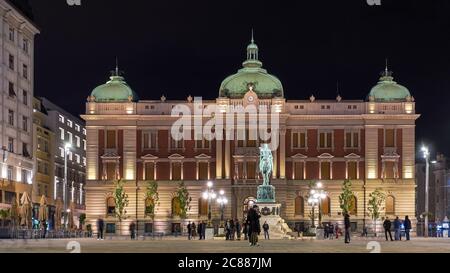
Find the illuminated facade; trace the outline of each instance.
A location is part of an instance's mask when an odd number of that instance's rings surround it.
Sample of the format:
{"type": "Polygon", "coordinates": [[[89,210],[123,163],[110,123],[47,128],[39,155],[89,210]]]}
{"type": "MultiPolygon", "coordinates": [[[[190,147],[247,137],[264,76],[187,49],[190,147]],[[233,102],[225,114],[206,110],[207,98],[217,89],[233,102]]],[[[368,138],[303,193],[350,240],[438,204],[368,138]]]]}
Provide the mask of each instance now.
{"type": "Polygon", "coordinates": [[[0,0],[0,42],[1,52],[0,57],[1,61],[0,78],[1,93],[0,100],[0,119],[1,123],[0,130],[0,208],[10,208],[14,199],[18,200],[21,194],[26,191],[31,195],[34,168],[33,153],[33,117],[34,71],[34,36],[40,32],[31,20],[27,11],[16,7],[26,7],[22,5],[17,5],[19,1],[10,1],[0,0]]]}
{"type": "MultiPolygon", "coordinates": [[[[309,216],[311,208],[307,201],[310,182],[322,181],[328,197],[322,201],[322,222],[343,222],[339,202],[343,181],[351,179],[355,198],[351,217],[355,230],[361,230],[365,219],[370,223],[367,207],[368,195],[379,187],[387,194],[386,207],[382,215],[415,217],[415,120],[420,117],[415,112],[415,101],[407,89],[393,81],[392,75],[386,68],[379,82],[371,91],[365,100],[345,100],[339,96],[334,100],[317,100],[313,95],[307,100],[285,100],[282,83],[263,68],[258,56],[259,50],[253,39],[247,50],[247,59],[238,73],[225,79],[220,88],[218,99],[210,101],[203,101],[203,107],[211,106],[216,107],[223,113],[232,106],[265,105],[280,114],[279,132],[280,144],[274,155],[274,170],[272,182],[277,190],[277,202],[282,203],[282,216],[291,226],[306,227],[311,221],[309,216]]],[[[194,99],[190,96],[184,101],[168,101],[164,96],[158,101],[140,100],[116,69],[109,82],[96,88],[88,99],[85,116],[87,133],[87,168],[86,201],[88,222],[94,225],[98,218],[103,218],[110,226],[118,222],[113,214],[108,214],[114,210],[113,183],[114,179],[125,179],[130,202],[127,211],[128,218],[122,226],[123,234],[128,233],[128,223],[138,221],[139,232],[159,231],[169,233],[190,221],[207,220],[206,202],[201,198],[207,181],[213,181],[215,190],[224,189],[230,202],[225,208],[225,217],[243,219],[248,203],[256,198],[257,185],[262,183],[258,173],[258,157],[260,141],[247,139],[243,140],[191,140],[175,141],[171,136],[172,125],[180,118],[171,116],[172,109],[180,104],[186,105],[194,114],[194,99]],[[180,181],[184,181],[190,194],[191,203],[186,220],[173,215],[173,199],[180,181]],[[156,205],[154,219],[146,214],[145,183],[150,180],[158,181],[160,202],[156,205]]],[[[213,204],[213,218],[217,220],[220,216],[219,205],[213,204]]],[[[212,117],[204,118],[203,125],[212,117]]],[[[245,136],[249,136],[249,131],[243,130],[245,136]]]]}

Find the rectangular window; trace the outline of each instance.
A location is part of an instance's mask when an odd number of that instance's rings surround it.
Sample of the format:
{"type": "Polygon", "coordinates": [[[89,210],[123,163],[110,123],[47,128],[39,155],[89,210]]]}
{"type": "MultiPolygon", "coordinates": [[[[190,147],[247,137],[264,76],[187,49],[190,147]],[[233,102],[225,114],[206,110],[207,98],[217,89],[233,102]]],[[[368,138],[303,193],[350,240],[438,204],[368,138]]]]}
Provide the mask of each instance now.
{"type": "Polygon", "coordinates": [[[65,132],[63,128],[59,128],[60,132],[60,136],[61,140],[65,140],[65,132]]]}
{"type": "Polygon", "coordinates": [[[294,166],[294,180],[303,180],[304,178],[304,163],[302,162],[293,162],[294,166]]]}
{"type": "Polygon", "coordinates": [[[357,162],[348,162],[348,179],[353,180],[359,179],[357,177],[357,162]]]}
{"type": "Polygon", "coordinates": [[[79,136],[75,136],[76,141],[76,145],[79,149],[81,147],[81,143],[80,138],[79,136]]]}
{"type": "Polygon", "coordinates": [[[20,171],[22,172],[21,177],[22,175],[21,179],[22,177],[22,183],[28,183],[28,172],[29,171],[25,170],[20,171]]]}
{"type": "Polygon", "coordinates": [[[23,131],[28,132],[28,118],[24,116],[22,118],[22,127],[23,131]]]}
{"type": "Polygon", "coordinates": [[[22,95],[23,100],[22,100],[24,105],[28,105],[28,92],[25,90],[23,90],[22,93],[23,97],[22,95]]]}
{"type": "Polygon", "coordinates": [[[181,179],[181,163],[177,162],[173,162],[175,163],[172,163],[172,180],[176,181],[180,181],[181,179]]]}
{"type": "Polygon", "coordinates": [[[59,116],[59,122],[64,123],[65,123],[65,119],[64,116],[60,115],[59,116]]]}
{"type": "Polygon", "coordinates": [[[7,177],[8,181],[13,181],[13,173],[14,167],[12,166],[8,166],[7,169],[7,177]]]}
{"type": "Polygon", "coordinates": [[[171,137],[171,149],[183,149],[183,140],[177,141],[171,137]]]}
{"type": "Polygon", "coordinates": [[[155,180],[154,176],[155,168],[155,164],[150,162],[146,163],[145,164],[145,178],[147,181],[151,181],[155,180]]]}
{"type": "Polygon", "coordinates": [[[86,145],[86,140],[83,140],[83,148],[85,151],[87,146],[86,145]]]}
{"type": "Polygon", "coordinates": [[[68,136],[68,140],[70,144],[73,144],[73,134],[71,132],[67,132],[68,136]]]}
{"type": "Polygon", "coordinates": [[[299,149],[306,148],[306,132],[293,132],[292,135],[292,147],[295,149],[299,149]]]}
{"type": "Polygon", "coordinates": [[[331,178],[331,163],[329,162],[322,162],[321,165],[321,179],[326,180],[330,180],[331,178]]]}
{"type": "Polygon", "coordinates": [[[68,155],[70,161],[73,161],[73,153],[71,152],[69,152],[68,155]]]}
{"type": "Polygon", "coordinates": [[[71,120],[67,120],[67,127],[68,125],[71,129],[73,126],[73,122],[71,120]]]}
{"type": "Polygon", "coordinates": [[[116,131],[108,130],[107,133],[107,149],[115,149],[116,147],[116,131]]]}
{"type": "Polygon", "coordinates": [[[75,125],[75,129],[78,133],[79,132],[81,131],[81,127],[77,124],[75,125]]]}
{"type": "Polygon", "coordinates": [[[30,154],[28,150],[28,145],[26,143],[22,143],[22,152],[23,156],[28,157],[30,157],[30,154]]]}
{"type": "Polygon", "coordinates": [[[9,81],[8,86],[9,97],[13,98],[16,97],[15,86],[14,88],[14,83],[10,82],[9,81]]]}
{"type": "Polygon", "coordinates": [[[385,147],[395,147],[395,129],[386,129],[385,132],[385,147]]]}
{"type": "Polygon", "coordinates": [[[251,179],[256,179],[256,162],[248,161],[247,164],[246,169],[247,167],[247,179],[253,180],[251,179]]]}
{"type": "Polygon", "coordinates": [[[12,110],[8,110],[8,123],[10,126],[14,126],[14,111],[12,110]]]}
{"type": "Polygon", "coordinates": [[[86,135],[87,133],[86,134],[86,130],[87,129],[83,128],[83,134],[86,135]]]}
{"type": "Polygon", "coordinates": [[[87,164],[86,163],[86,159],[87,158],[83,157],[83,165],[86,166],[87,164]]]}
{"type": "Polygon", "coordinates": [[[11,27],[9,29],[9,40],[12,42],[16,41],[15,40],[15,29],[11,27]]]}
{"type": "Polygon", "coordinates": [[[28,53],[29,51],[29,41],[27,39],[23,39],[23,43],[22,48],[25,53],[28,53]]]}
{"type": "Polygon", "coordinates": [[[24,64],[23,63],[23,67],[22,72],[23,78],[28,79],[28,65],[24,64]]]}
{"type": "Polygon", "coordinates": [[[60,152],[60,156],[63,157],[65,156],[65,152],[64,148],[59,147],[60,152]]]}
{"type": "Polygon", "coordinates": [[[13,70],[14,72],[14,67],[15,59],[13,55],[11,54],[9,54],[9,63],[8,61],[9,65],[9,69],[13,70]]]}
{"type": "Polygon", "coordinates": [[[8,139],[8,150],[10,153],[14,153],[14,139],[10,137],[8,139]]]}
{"type": "Polygon", "coordinates": [[[208,163],[204,162],[199,162],[198,165],[199,171],[198,169],[199,175],[199,180],[208,180],[209,178],[208,173],[208,163]]]}
{"type": "Polygon", "coordinates": [[[333,133],[331,132],[322,132],[320,133],[319,134],[319,148],[331,148],[333,147],[332,143],[333,137],[333,133]]]}
{"type": "Polygon", "coordinates": [[[146,149],[156,149],[157,147],[157,131],[149,131],[147,132],[143,132],[143,148],[146,149]]]}
{"type": "Polygon", "coordinates": [[[81,159],[80,155],[76,154],[75,156],[77,164],[80,164],[81,163],[81,159]]]}
{"type": "Polygon", "coordinates": [[[16,193],[14,192],[5,191],[5,203],[8,204],[13,204],[14,200],[16,200],[16,193]]]}
{"type": "Polygon", "coordinates": [[[344,147],[349,148],[359,148],[359,132],[346,132],[345,136],[346,146],[344,147]]]}

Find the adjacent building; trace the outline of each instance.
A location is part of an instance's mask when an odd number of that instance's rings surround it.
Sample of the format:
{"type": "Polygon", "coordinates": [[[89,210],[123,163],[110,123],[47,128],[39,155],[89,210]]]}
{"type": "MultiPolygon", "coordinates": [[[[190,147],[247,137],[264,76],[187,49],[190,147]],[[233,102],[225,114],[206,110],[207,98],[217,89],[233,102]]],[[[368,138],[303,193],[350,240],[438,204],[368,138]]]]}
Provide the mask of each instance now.
{"type": "MultiPolygon", "coordinates": [[[[429,189],[429,219],[430,223],[440,224],[446,217],[450,217],[450,163],[444,155],[438,154],[435,160],[431,162],[430,166],[429,189]]],[[[416,170],[417,188],[417,215],[419,220],[423,216],[426,211],[425,208],[425,192],[426,179],[425,181],[426,166],[424,162],[422,162],[417,164],[416,170]]]]}
{"type": "Polygon", "coordinates": [[[40,32],[33,22],[27,1],[10,1],[0,0],[0,44],[0,67],[0,88],[1,92],[0,101],[0,119],[1,123],[0,130],[0,208],[9,208],[13,201],[18,199],[25,190],[31,194],[32,188],[34,164],[33,155],[33,105],[34,83],[34,37],[40,32]]]}
{"type": "MultiPolygon", "coordinates": [[[[128,218],[120,226],[125,234],[131,221],[137,222],[139,232],[159,231],[168,233],[182,229],[189,221],[207,220],[207,203],[202,197],[207,181],[213,181],[216,191],[223,189],[230,201],[225,210],[225,218],[243,219],[250,203],[256,201],[257,187],[262,181],[258,170],[259,148],[264,141],[252,139],[248,124],[254,121],[250,115],[240,119],[241,125],[223,140],[211,139],[204,135],[195,140],[177,140],[172,137],[172,127],[180,118],[171,114],[173,109],[180,107],[194,113],[186,119],[192,121],[196,113],[201,113],[209,107],[220,109],[219,113],[226,114],[234,106],[265,106],[280,115],[279,130],[275,131],[280,143],[274,154],[274,168],[272,183],[277,189],[277,202],[282,204],[282,216],[291,226],[304,227],[310,225],[311,206],[308,202],[310,182],[322,182],[327,193],[321,204],[323,222],[343,222],[339,200],[344,180],[351,179],[355,196],[351,210],[353,230],[361,230],[367,222],[371,223],[367,208],[370,193],[379,188],[387,195],[383,216],[416,216],[415,193],[415,123],[419,116],[415,110],[415,102],[408,89],[396,83],[387,68],[373,89],[361,94],[362,100],[345,100],[339,96],[334,100],[319,100],[305,93],[306,100],[286,100],[282,83],[278,78],[268,73],[259,59],[259,49],[253,40],[247,49],[247,57],[238,73],[226,78],[220,86],[217,99],[204,102],[199,108],[190,95],[187,99],[169,101],[164,96],[158,101],[140,99],[116,69],[108,82],[94,89],[88,99],[85,116],[87,135],[87,162],[86,207],[88,222],[94,226],[98,218],[104,218],[109,232],[117,232],[119,225],[115,215],[114,180],[123,179],[129,199],[127,210],[128,218]],[[182,180],[186,186],[191,198],[186,220],[179,217],[179,201],[176,190],[182,180]],[[157,181],[159,198],[158,203],[146,194],[147,181],[157,181]],[[147,208],[157,205],[153,213],[147,208]]],[[[216,220],[220,218],[219,206],[213,203],[212,217],[216,220]]],[[[205,126],[214,116],[210,114],[196,126],[205,126]]],[[[141,95],[155,90],[141,90],[141,95]]],[[[191,136],[199,132],[192,129],[191,136]]],[[[285,92],[302,92],[297,89],[285,92]]]]}
{"type": "Polygon", "coordinates": [[[65,173],[65,159],[67,159],[67,186],[66,190],[67,204],[74,203],[77,210],[77,214],[84,212],[85,198],[84,190],[86,174],[86,130],[83,121],[53,103],[45,98],[40,98],[41,102],[47,113],[45,125],[56,135],[52,144],[54,146],[55,154],[54,164],[53,189],[52,196],[55,200],[59,198],[64,201],[63,189],[65,173]]]}

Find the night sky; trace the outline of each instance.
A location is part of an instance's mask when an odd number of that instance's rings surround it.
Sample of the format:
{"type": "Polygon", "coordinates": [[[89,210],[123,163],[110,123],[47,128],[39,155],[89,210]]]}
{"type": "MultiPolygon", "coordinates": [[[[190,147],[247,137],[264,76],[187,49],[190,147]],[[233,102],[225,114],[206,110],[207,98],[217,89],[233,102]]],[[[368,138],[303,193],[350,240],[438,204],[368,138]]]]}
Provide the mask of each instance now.
{"type": "Polygon", "coordinates": [[[141,99],[159,99],[163,93],[170,99],[185,99],[189,95],[217,99],[220,83],[225,77],[236,72],[245,58],[245,50],[250,39],[251,29],[255,28],[255,38],[260,50],[260,58],[270,73],[280,77],[288,99],[307,99],[313,93],[317,99],[335,99],[338,81],[343,99],[365,99],[371,88],[376,84],[388,58],[396,81],[409,88],[417,103],[417,110],[422,115],[417,128],[417,143],[429,143],[432,149],[450,155],[450,124],[447,120],[450,115],[450,0],[382,0],[382,6],[369,6],[365,0],[317,1],[224,1],[114,0],[82,0],[82,7],[69,7],[65,0],[31,0],[36,23],[42,30],[36,41],[35,92],[37,96],[44,96],[76,115],[84,113],[86,99],[94,87],[106,82],[117,56],[128,83],[139,95],[141,99]]]}

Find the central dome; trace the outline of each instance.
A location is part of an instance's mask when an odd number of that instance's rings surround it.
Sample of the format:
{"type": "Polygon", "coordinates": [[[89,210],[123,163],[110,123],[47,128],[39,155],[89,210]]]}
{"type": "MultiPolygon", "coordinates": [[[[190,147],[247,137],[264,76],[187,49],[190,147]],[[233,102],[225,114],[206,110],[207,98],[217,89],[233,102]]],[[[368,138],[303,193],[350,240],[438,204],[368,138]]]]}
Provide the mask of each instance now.
{"type": "Polygon", "coordinates": [[[249,90],[249,86],[253,85],[253,91],[261,98],[285,97],[281,81],[276,77],[270,74],[266,70],[262,68],[262,63],[258,58],[258,47],[254,42],[253,37],[250,44],[247,48],[247,59],[243,64],[243,68],[238,71],[237,73],[226,78],[222,83],[220,87],[220,97],[239,98],[243,98],[249,90]]]}
{"type": "Polygon", "coordinates": [[[369,95],[369,100],[372,100],[380,102],[391,102],[406,101],[411,98],[411,94],[409,90],[405,87],[395,82],[391,72],[386,68],[381,77],[377,85],[372,88],[369,95]]]}
{"type": "Polygon", "coordinates": [[[118,67],[110,78],[110,80],[104,84],[97,87],[92,91],[91,96],[96,102],[127,102],[131,101],[134,102],[138,101],[138,96],[125,81],[125,79],[119,75],[118,67]]]}

